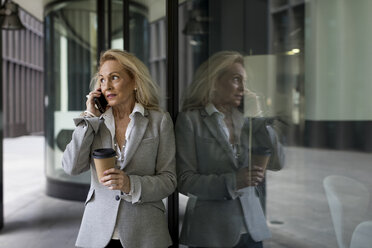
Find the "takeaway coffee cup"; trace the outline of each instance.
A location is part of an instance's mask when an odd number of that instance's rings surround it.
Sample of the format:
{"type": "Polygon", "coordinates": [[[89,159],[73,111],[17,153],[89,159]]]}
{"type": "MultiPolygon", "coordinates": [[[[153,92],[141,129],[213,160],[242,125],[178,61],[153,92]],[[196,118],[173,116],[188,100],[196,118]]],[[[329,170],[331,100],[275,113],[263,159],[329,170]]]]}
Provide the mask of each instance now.
{"type": "Polygon", "coordinates": [[[251,161],[252,165],[260,166],[265,171],[267,166],[270,159],[271,154],[271,150],[265,147],[254,147],[252,150],[252,157],[251,161]]]}
{"type": "Polygon", "coordinates": [[[93,156],[96,169],[97,173],[98,179],[102,179],[104,171],[115,167],[116,159],[116,151],[111,148],[103,148],[101,149],[97,149],[93,151],[93,156]]]}

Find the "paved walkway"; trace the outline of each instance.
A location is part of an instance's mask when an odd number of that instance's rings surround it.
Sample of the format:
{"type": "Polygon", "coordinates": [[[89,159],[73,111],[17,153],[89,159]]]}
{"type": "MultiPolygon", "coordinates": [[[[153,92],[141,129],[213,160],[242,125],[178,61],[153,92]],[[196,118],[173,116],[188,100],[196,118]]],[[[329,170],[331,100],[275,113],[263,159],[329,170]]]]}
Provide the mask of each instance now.
{"type": "Polygon", "coordinates": [[[44,158],[44,138],[40,136],[25,136],[17,138],[4,139],[3,147],[4,161],[3,165],[4,171],[4,219],[5,217],[4,229],[0,233],[0,248],[65,248],[74,247],[77,232],[80,224],[80,220],[83,212],[83,203],[79,202],[61,200],[46,196],[45,191],[44,158]]]}
{"type": "MultiPolygon", "coordinates": [[[[354,152],[334,151],[300,148],[286,148],[287,159],[286,168],[279,172],[271,172],[267,174],[268,187],[267,216],[268,222],[273,234],[273,238],[265,243],[265,248],[335,248],[337,245],[332,222],[322,183],[326,176],[334,174],[349,176],[365,184],[368,189],[372,189],[372,168],[371,164],[372,154],[354,152]]],[[[26,136],[4,140],[4,179],[5,227],[0,232],[0,248],[73,248],[83,212],[83,203],[52,198],[45,195],[44,154],[44,138],[40,136],[26,136]]],[[[364,218],[372,220],[372,210],[364,218]]],[[[347,226],[350,235],[355,226],[347,226]]],[[[185,206],[184,201],[179,206],[185,206]]]]}

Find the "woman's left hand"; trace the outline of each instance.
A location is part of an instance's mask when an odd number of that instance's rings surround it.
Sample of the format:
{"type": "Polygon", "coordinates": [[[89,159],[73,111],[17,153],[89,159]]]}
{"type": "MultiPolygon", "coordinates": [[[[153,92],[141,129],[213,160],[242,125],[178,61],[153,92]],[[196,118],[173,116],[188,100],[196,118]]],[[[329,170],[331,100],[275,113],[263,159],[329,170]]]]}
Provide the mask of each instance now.
{"type": "Polygon", "coordinates": [[[110,189],[113,190],[120,190],[125,193],[128,194],[130,191],[130,180],[127,174],[123,171],[119,169],[113,168],[110,169],[105,171],[103,176],[100,180],[101,183],[106,186],[110,189]]]}

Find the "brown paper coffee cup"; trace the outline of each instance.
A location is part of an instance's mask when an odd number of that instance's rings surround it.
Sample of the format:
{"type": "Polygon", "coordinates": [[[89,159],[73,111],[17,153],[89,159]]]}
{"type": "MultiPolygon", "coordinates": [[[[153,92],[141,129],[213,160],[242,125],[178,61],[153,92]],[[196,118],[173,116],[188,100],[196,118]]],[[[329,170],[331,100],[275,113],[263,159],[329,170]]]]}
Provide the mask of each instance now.
{"type": "Polygon", "coordinates": [[[266,170],[266,168],[270,158],[270,155],[264,155],[252,154],[252,165],[260,166],[264,170],[266,170]]]}
{"type": "Polygon", "coordinates": [[[104,148],[102,149],[98,149],[94,150],[93,154],[94,162],[97,173],[98,180],[100,180],[103,176],[104,171],[105,171],[111,168],[114,168],[116,163],[116,151],[110,148],[104,148]]]}
{"type": "Polygon", "coordinates": [[[254,147],[252,150],[252,156],[251,161],[252,165],[260,166],[264,170],[266,170],[266,168],[270,159],[271,153],[270,149],[268,149],[264,147],[254,147]]]}

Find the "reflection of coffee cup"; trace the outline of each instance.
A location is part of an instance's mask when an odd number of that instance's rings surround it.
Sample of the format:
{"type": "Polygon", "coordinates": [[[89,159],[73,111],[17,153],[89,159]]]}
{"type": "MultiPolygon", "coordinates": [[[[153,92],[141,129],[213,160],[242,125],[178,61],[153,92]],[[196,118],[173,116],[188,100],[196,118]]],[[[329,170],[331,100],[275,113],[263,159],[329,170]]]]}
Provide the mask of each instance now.
{"type": "Polygon", "coordinates": [[[97,173],[98,179],[101,179],[103,176],[103,172],[111,168],[115,168],[116,156],[116,151],[111,148],[103,148],[101,149],[97,149],[93,151],[93,156],[96,169],[97,173]]]}
{"type": "Polygon", "coordinates": [[[254,147],[252,150],[252,156],[251,161],[252,165],[254,165],[259,166],[263,168],[263,170],[266,170],[266,168],[270,159],[271,154],[271,150],[265,147],[254,147]]]}

